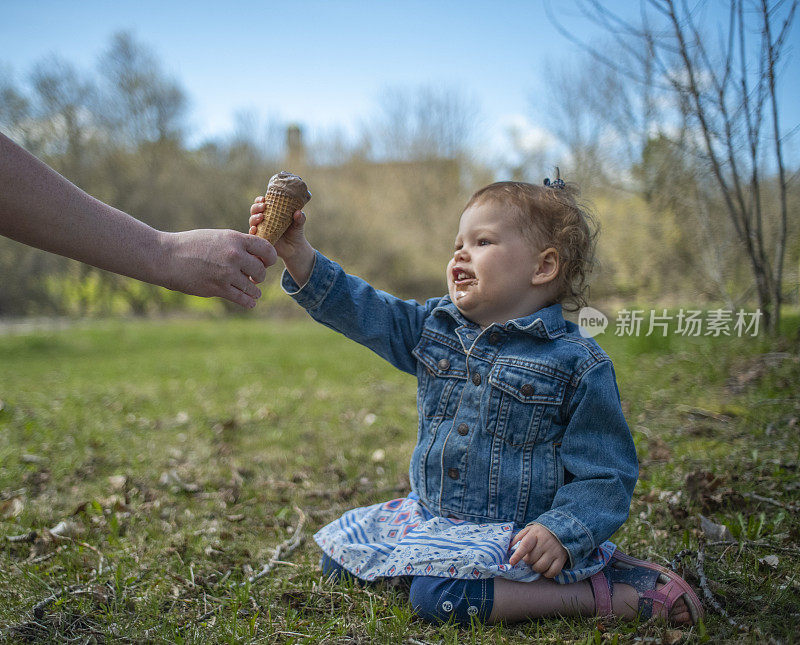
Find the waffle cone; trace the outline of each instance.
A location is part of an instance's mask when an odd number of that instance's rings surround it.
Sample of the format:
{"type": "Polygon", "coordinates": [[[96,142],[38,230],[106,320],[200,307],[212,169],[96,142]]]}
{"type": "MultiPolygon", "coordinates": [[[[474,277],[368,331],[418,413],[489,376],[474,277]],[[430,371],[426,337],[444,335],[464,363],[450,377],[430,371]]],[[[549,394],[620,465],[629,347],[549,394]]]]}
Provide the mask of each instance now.
{"type": "Polygon", "coordinates": [[[257,235],[267,240],[274,245],[292,223],[294,212],[302,208],[304,203],[281,191],[268,190],[265,196],[264,220],[257,227],[257,235]]]}

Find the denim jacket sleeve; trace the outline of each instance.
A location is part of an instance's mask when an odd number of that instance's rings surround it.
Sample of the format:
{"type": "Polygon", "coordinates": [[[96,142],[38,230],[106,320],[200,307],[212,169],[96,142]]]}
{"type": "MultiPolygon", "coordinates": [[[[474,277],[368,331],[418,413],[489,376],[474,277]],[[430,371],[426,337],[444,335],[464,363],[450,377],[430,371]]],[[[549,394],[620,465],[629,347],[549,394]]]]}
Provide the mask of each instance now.
{"type": "Polygon", "coordinates": [[[568,405],[569,418],[561,444],[561,460],[563,468],[574,477],[557,490],[551,508],[532,522],[541,524],[556,536],[570,555],[570,569],[581,562],[601,543],[610,537],[627,520],[633,491],[638,475],[638,462],[632,436],[623,414],[613,366],[610,360],[604,359],[585,371],[568,405]]]}
{"type": "Polygon", "coordinates": [[[404,301],[392,295],[374,288],[361,278],[345,273],[342,267],[316,251],[315,263],[309,281],[301,288],[285,270],[282,277],[282,288],[317,321],[367,347],[399,369],[412,374],[416,374],[416,359],[411,352],[418,343],[422,332],[423,322],[439,299],[432,299],[424,306],[412,300],[404,301]]]}

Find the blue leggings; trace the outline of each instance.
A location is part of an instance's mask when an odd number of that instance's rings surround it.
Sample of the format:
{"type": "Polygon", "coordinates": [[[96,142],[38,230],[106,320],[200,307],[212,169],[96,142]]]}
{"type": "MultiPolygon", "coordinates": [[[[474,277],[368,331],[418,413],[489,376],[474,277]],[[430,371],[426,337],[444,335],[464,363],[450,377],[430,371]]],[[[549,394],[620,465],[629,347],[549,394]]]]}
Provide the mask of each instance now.
{"type": "MultiPolygon", "coordinates": [[[[473,617],[480,623],[486,623],[493,607],[494,587],[494,579],[467,580],[413,575],[410,588],[410,602],[415,613],[423,619],[433,623],[440,623],[452,620],[457,624],[468,625],[473,617]]],[[[328,556],[323,554],[321,564],[324,576],[337,580],[346,577],[350,577],[360,584],[367,584],[365,581],[358,579],[328,556]]]]}

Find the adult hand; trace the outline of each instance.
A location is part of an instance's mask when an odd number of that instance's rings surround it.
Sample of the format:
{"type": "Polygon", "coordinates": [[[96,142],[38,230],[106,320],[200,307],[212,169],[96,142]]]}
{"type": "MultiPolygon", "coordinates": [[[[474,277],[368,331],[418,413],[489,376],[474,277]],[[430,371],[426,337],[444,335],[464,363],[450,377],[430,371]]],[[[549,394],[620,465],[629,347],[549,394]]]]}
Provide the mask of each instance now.
{"type": "Polygon", "coordinates": [[[163,286],[190,294],[207,297],[218,296],[246,308],[253,308],[262,292],[254,285],[265,280],[267,267],[275,263],[277,257],[274,247],[264,239],[231,230],[200,229],[176,233],[162,233],[165,265],[163,286]]]}

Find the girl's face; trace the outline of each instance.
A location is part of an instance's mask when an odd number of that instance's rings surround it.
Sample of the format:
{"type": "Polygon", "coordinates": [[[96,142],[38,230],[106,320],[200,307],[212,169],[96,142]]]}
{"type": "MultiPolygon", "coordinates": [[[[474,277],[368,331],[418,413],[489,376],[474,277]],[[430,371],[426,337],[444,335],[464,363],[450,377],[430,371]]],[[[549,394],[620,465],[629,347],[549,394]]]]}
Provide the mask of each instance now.
{"type": "Polygon", "coordinates": [[[539,309],[546,300],[542,291],[544,283],[549,282],[555,275],[542,279],[541,259],[545,252],[539,253],[525,236],[516,218],[507,206],[489,200],[471,205],[462,215],[456,240],[454,255],[447,266],[447,281],[450,298],[464,316],[484,328],[494,322],[503,324],[509,320],[528,315],[539,309]]]}

